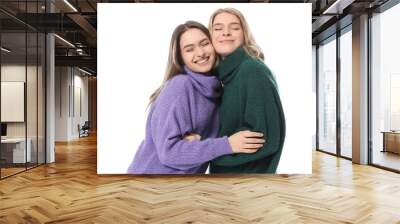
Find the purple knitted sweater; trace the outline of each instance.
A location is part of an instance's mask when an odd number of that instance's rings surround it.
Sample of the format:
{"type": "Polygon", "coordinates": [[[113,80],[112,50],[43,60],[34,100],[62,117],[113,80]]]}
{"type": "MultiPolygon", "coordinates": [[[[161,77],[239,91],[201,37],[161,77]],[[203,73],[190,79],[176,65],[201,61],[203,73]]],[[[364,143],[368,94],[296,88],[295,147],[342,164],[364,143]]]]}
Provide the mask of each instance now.
{"type": "Polygon", "coordinates": [[[216,138],[219,129],[218,106],[217,104],[220,96],[220,83],[215,76],[195,73],[185,67],[186,74],[177,75],[167,82],[161,93],[151,107],[147,118],[145,138],[139,147],[133,160],[128,169],[128,173],[141,174],[190,174],[203,173],[206,171],[209,161],[222,155],[231,154],[232,150],[226,136],[220,138],[216,138]],[[191,141],[183,140],[183,136],[187,133],[197,133],[202,136],[202,141],[191,141]]]}

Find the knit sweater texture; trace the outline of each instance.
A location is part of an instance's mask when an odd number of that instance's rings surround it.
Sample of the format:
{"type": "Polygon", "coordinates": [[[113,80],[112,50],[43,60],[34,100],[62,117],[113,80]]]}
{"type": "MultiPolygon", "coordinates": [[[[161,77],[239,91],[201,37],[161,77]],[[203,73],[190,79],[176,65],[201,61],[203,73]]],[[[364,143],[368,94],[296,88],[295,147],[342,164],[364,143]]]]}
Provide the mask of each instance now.
{"type": "Polygon", "coordinates": [[[218,78],[223,82],[223,92],[222,101],[220,109],[220,127],[219,136],[229,136],[239,131],[248,130],[258,132],[262,132],[266,141],[262,148],[255,153],[249,154],[242,153],[222,156],[213,160],[210,166],[210,173],[276,173],[283,147],[285,138],[285,118],[278,91],[277,84],[269,68],[260,60],[249,56],[243,48],[238,48],[230,55],[221,61],[217,69],[218,78]]]}
{"type": "Polygon", "coordinates": [[[205,173],[209,163],[209,161],[222,155],[231,154],[232,150],[226,136],[216,138],[218,133],[219,126],[218,105],[220,100],[221,90],[221,83],[215,76],[208,74],[201,74],[193,72],[185,66],[185,74],[180,74],[175,76],[167,82],[160,94],[150,108],[146,124],[146,129],[145,138],[140,145],[133,160],[128,169],[128,173],[139,174],[194,174],[205,173]],[[202,136],[202,140],[188,141],[182,138],[188,133],[195,133],[202,136]]]}

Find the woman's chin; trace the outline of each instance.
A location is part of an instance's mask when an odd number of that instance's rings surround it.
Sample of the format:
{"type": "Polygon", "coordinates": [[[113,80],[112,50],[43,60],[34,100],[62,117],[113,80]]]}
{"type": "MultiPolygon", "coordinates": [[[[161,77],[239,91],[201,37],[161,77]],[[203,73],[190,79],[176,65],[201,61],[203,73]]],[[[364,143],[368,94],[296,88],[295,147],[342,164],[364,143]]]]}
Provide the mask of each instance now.
{"type": "Polygon", "coordinates": [[[206,73],[210,72],[212,67],[210,66],[203,66],[205,67],[201,66],[203,67],[199,67],[192,69],[193,72],[200,73],[206,73]]]}
{"type": "Polygon", "coordinates": [[[202,70],[194,71],[197,73],[208,73],[212,70],[210,69],[206,69],[202,70]]]}
{"type": "Polygon", "coordinates": [[[233,53],[233,51],[237,48],[227,48],[223,49],[219,50],[221,51],[217,51],[217,54],[221,56],[222,57],[226,57],[232,53],[233,53]]]}

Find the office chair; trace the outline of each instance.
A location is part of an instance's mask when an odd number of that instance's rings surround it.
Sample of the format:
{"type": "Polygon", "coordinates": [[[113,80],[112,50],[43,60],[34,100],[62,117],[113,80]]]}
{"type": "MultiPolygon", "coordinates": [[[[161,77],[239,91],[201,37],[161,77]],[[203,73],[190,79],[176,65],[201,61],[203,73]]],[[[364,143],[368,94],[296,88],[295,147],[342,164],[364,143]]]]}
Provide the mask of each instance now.
{"type": "Polygon", "coordinates": [[[88,132],[90,128],[89,121],[85,121],[84,125],[83,126],[79,128],[79,124],[78,126],[79,130],[79,138],[82,137],[87,137],[89,135],[88,132]]]}

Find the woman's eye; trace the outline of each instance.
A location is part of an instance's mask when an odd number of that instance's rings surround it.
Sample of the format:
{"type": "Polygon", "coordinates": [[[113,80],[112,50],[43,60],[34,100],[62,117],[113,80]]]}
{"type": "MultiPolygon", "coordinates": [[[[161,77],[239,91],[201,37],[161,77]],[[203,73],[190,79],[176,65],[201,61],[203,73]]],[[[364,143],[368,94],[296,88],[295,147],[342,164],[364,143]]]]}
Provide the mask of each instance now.
{"type": "Polygon", "coordinates": [[[223,29],[221,28],[214,28],[214,31],[221,31],[223,29]]]}
{"type": "Polygon", "coordinates": [[[186,52],[192,52],[193,50],[191,47],[190,49],[186,49],[186,52]]]}
{"type": "Polygon", "coordinates": [[[210,44],[209,42],[205,42],[200,45],[202,46],[206,46],[210,44]]]}

